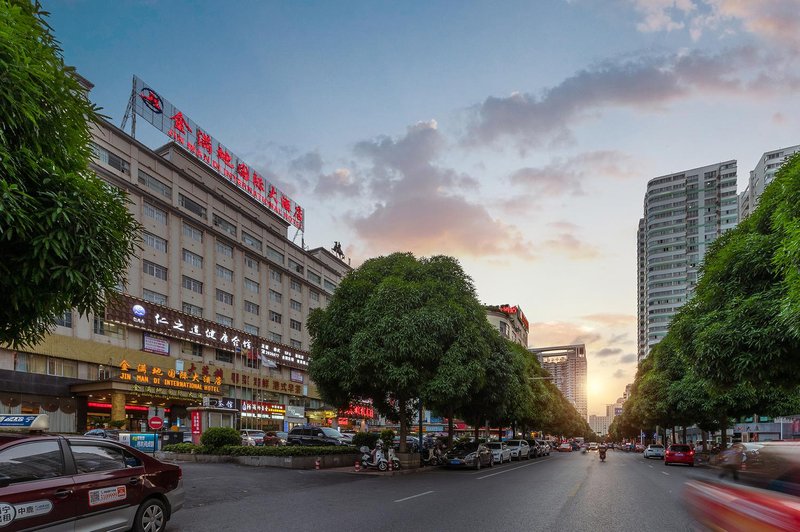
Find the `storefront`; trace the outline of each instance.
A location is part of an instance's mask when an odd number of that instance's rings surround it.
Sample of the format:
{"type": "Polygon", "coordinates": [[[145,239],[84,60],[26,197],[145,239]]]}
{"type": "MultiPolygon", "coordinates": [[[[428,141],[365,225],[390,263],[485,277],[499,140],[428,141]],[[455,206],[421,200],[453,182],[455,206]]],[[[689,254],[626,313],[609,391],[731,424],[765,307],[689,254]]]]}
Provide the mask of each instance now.
{"type": "Polygon", "coordinates": [[[350,404],[348,409],[339,411],[337,422],[340,431],[357,432],[367,431],[369,425],[371,425],[375,418],[375,414],[374,407],[370,404],[366,402],[355,402],[350,404]]]}
{"type": "Polygon", "coordinates": [[[303,425],[307,423],[305,415],[305,406],[286,405],[286,417],[284,421],[284,426],[283,430],[287,432],[297,425],[303,425]]]}

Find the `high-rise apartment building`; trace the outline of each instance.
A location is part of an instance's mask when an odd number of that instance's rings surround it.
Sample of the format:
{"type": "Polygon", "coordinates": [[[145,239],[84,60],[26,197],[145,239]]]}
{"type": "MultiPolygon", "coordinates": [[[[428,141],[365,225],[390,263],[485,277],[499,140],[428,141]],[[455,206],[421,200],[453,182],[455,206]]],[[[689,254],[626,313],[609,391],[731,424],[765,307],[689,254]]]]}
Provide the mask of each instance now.
{"type": "Polygon", "coordinates": [[[800,145],[765,152],[761,157],[755,168],[750,171],[748,186],[745,189],[739,196],[739,206],[740,220],[744,220],[748,215],[756,209],[759,200],[765,189],[772,181],[776,172],[791,155],[800,152],[800,145]]]}
{"type": "Polygon", "coordinates": [[[588,410],[587,391],[587,365],[585,344],[533,348],[528,348],[529,352],[536,355],[542,367],[549,372],[555,385],[573,405],[584,419],[587,419],[588,410]]]}
{"type": "Polygon", "coordinates": [[[644,216],[640,221],[637,236],[639,289],[638,294],[638,355],[640,360],[647,356],[649,350],[665,336],[671,321],[679,308],[690,298],[697,283],[698,269],[710,244],[720,235],[736,226],[739,219],[737,191],[737,161],[731,160],[654,178],[648,182],[644,203],[644,216]]]}

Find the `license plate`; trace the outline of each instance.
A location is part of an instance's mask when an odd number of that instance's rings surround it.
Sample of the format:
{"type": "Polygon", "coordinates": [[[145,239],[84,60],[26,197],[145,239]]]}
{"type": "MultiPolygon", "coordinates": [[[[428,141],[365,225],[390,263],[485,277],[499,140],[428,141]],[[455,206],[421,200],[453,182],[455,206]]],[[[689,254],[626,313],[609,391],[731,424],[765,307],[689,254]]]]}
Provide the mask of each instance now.
{"type": "Polygon", "coordinates": [[[459,460],[451,460],[450,463],[452,465],[458,465],[462,462],[459,460]]]}
{"type": "Polygon", "coordinates": [[[685,455],[682,453],[676,453],[676,455],[674,456],[678,457],[682,457],[685,455]]]}

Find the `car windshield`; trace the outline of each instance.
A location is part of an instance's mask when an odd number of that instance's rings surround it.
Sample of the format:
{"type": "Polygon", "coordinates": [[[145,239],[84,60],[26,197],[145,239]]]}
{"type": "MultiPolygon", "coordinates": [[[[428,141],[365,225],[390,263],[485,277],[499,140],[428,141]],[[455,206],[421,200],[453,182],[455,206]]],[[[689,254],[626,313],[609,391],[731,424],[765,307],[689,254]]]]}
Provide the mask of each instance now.
{"type": "Polygon", "coordinates": [[[342,434],[337,430],[329,428],[322,428],[323,432],[326,437],[337,438],[342,438],[342,434]]]}
{"type": "Polygon", "coordinates": [[[690,449],[688,445],[672,445],[670,448],[671,451],[676,452],[688,452],[690,449]]]}
{"type": "Polygon", "coordinates": [[[506,444],[509,446],[519,446],[521,445],[521,441],[519,440],[511,440],[506,442],[506,444]]]}
{"type": "Polygon", "coordinates": [[[492,449],[502,449],[502,443],[496,442],[491,442],[493,443],[488,443],[487,446],[492,449]]]}
{"type": "Polygon", "coordinates": [[[455,445],[453,449],[455,451],[469,450],[473,450],[477,449],[478,444],[473,442],[463,442],[455,445]]]}
{"type": "Polygon", "coordinates": [[[653,449],[663,449],[663,445],[657,444],[653,445],[650,445],[650,448],[653,449]]]}

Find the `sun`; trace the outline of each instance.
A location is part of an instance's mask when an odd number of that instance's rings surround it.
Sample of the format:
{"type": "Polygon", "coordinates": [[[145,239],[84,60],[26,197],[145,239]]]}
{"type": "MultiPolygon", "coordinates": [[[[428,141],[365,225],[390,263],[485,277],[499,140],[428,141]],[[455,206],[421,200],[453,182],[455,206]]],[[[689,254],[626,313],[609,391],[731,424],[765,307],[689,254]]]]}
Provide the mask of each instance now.
{"type": "Polygon", "coordinates": [[[598,376],[588,378],[587,385],[587,389],[588,395],[596,397],[602,394],[605,388],[604,383],[602,378],[598,376]]]}

